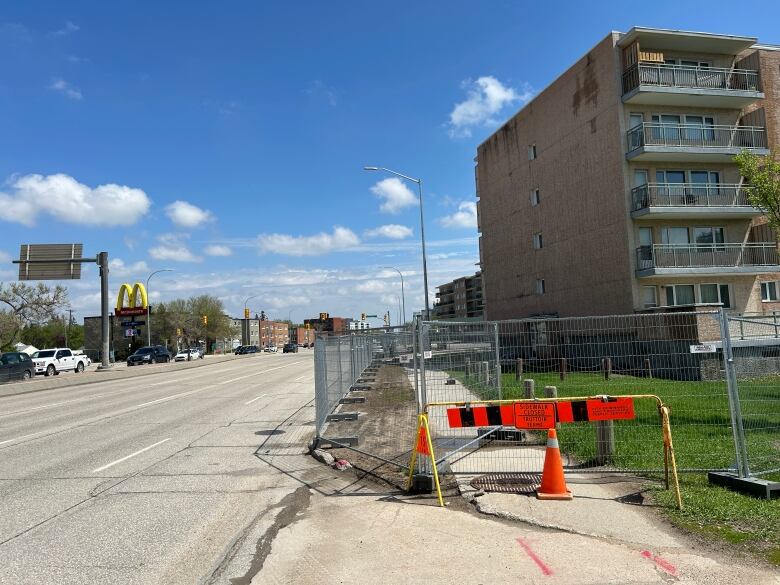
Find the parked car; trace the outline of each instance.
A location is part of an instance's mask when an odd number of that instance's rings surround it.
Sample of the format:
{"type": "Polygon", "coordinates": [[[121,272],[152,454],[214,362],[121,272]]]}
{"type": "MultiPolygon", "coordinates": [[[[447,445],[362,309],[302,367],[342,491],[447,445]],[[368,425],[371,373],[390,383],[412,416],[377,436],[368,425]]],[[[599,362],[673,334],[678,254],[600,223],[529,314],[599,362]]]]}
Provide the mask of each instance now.
{"type": "Polygon", "coordinates": [[[266,352],[275,353],[278,351],[276,346],[270,345],[268,346],[266,346],[264,350],[266,352]]]}
{"type": "Polygon", "coordinates": [[[130,366],[141,364],[145,364],[171,361],[171,355],[164,346],[146,346],[140,348],[134,353],[127,358],[127,365],[130,366]]]}
{"type": "Polygon", "coordinates": [[[283,346],[283,353],[297,353],[298,351],[298,345],[294,343],[288,343],[283,346]]]}
{"type": "Polygon", "coordinates": [[[183,349],[176,354],[174,358],[175,361],[190,361],[198,359],[203,359],[203,355],[198,348],[191,348],[187,349],[183,349]]]}
{"type": "Polygon", "coordinates": [[[82,373],[88,364],[87,357],[82,354],[76,355],[68,348],[52,348],[37,351],[33,355],[32,359],[35,369],[35,374],[43,374],[47,376],[56,375],[63,371],[73,371],[77,373],[82,373]]]}
{"type": "Polygon", "coordinates": [[[0,355],[0,383],[18,380],[29,380],[35,375],[35,367],[30,356],[22,352],[9,352],[0,355]]]}
{"type": "Polygon", "coordinates": [[[249,346],[247,346],[247,351],[246,349],[245,353],[255,354],[253,353],[257,353],[261,350],[257,347],[259,346],[251,345],[249,346]]]}

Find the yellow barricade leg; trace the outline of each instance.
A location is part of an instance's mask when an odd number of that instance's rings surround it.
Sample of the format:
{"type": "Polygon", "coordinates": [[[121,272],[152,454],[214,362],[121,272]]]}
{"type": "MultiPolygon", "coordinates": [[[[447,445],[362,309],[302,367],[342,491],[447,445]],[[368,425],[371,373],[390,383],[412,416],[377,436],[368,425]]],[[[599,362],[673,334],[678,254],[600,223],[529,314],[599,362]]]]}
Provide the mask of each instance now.
{"type": "Polygon", "coordinates": [[[434,479],[438,500],[441,507],[445,507],[441,491],[436,461],[427,418],[427,414],[419,414],[416,431],[414,437],[414,444],[410,458],[409,473],[407,484],[407,490],[411,490],[414,472],[417,461],[420,432],[423,431],[428,452],[432,464],[434,479]]]}

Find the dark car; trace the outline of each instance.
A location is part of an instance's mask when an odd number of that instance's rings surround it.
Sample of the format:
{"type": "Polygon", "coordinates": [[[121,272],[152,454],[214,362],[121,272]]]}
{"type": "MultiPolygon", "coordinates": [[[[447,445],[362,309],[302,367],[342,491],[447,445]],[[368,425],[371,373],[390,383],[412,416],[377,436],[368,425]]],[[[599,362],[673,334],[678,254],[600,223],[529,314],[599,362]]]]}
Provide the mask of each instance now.
{"type": "Polygon", "coordinates": [[[0,383],[18,380],[30,380],[34,375],[35,367],[29,355],[21,352],[10,352],[0,355],[0,383]]]}
{"type": "Polygon", "coordinates": [[[137,349],[134,354],[130,355],[127,359],[127,365],[130,366],[141,364],[145,364],[171,361],[171,355],[165,347],[161,346],[148,346],[137,349]]]}
{"type": "Polygon", "coordinates": [[[298,351],[298,345],[294,343],[288,343],[283,346],[283,353],[297,353],[298,351]]]}
{"type": "Polygon", "coordinates": [[[246,346],[245,351],[242,353],[251,354],[260,352],[258,347],[254,345],[249,345],[251,346],[246,346]]]}
{"type": "Polygon", "coordinates": [[[244,346],[243,345],[236,347],[234,350],[234,354],[236,355],[240,355],[245,353],[248,346],[244,346]]]}

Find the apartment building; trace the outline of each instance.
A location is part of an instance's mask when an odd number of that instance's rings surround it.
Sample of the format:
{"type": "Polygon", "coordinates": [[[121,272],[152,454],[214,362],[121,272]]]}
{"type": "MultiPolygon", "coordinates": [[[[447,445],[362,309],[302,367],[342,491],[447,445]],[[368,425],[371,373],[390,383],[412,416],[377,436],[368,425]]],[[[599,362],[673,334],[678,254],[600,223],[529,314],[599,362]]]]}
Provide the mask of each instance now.
{"type": "Polygon", "coordinates": [[[238,339],[240,339],[240,345],[251,345],[260,346],[261,339],[260,330],[260,319],[257,317],[248,319],[238,318],[231,318],[231,326],[238,331],[238,339]]]}
{"type": "Polygon", "coordinates": [[[433,315],[435,319],[481,319],[483,315],[482,275],[480,271],[471,276],[462,277],[437,287],[436,299],[433,309],[433,315]]]}
{"type": "Polygon", "coordinates": [[[498,319],[551,315],[566,316],[633,313],[682,306],[712,305],[738,312],[768,312],[780,309],[780,266],[776,239],[759,211],[748,204],[748,186],[740,176],[733,157],[744,149],[764,156],[780,144],[780,47],[759,44],[757,38],[634,27],[628,33],[610,33],[478,147],[476,172],[481,263],[487,318],[498,319]]]}
{"type": "Polygon", "coordinates": [[[260,343],[261,347],[272,346],[278,346],[280,347],[289,342],[289,324],[284,321],[273,321],[265,320],[260,322],[259,326],[260,332],[260,343]]]}

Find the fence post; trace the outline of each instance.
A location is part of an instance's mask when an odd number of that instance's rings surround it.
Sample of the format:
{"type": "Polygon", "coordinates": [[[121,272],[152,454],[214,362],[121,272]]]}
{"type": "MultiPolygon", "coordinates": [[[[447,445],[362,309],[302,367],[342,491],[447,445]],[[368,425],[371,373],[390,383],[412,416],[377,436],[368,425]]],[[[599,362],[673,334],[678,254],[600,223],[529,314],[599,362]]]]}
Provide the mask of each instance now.
{"type": "Polygon", "coordinates": [[[419,372],[419,362],[418,358],[419,348],[419,317],[413,317],[412,330],[413,362],[415,396],[418,403],[418,414],[422,413],[424,406],[421,395],[419,385],[419,380],[418,376],[419,372]]]}
{"type": "Polygon", "coordinates": [[[498,395],[498,399],[501,400],[502,398],[502,373],[499,342],[498,322],[493,322],[495,343],[496,361],[496,375],[498,395]]]}
{"type": "Polygon", "coordinates": [[[612,368],[612,361],[610,357],[605,357],[602,361],[602,367],[604,374],[605,380],[609,380],[611,376],[612,368]]]}
{"type": "Polygon", "coordinates": [[[596,458],[598,465],[603,465],[609,462],[614,455],[615,451],[614,424],[612,420],[596,421],[595,425],[596,433],[596,450],[597,454],[596,458]]]}
{"type": "Polygon", "coordinates": [[[340,396],[344,396],[343,370],[343,366],[341,352],[341,338],[337,338],[337,357],[339,372],[339,390],[340,396]]]}
{"type": "Polygon", "coordinates": [[[560,380],[562,381],[565,379],[567,371],[567,362],[566,358],[560,358],[559,373],[560,380]]]}
{"type": "Polygon", "coordinates": [[[426,326],[424,321],[420,320],[420,324],[418,332],[419,336],[418,344],[420,353],[419,361],[420,377],[420,396],[422,404],[426,405],[428,401],[427,398],[427,382],[426,378],[425,355],[424,332],[425,326],[426,326]]]}
{"type": "Polygon", "coordinates": [[[644,362],[644,368],[648,377],[652,379],[653,378],[650,359],[645,357],[644,362]]]}
{"type": "Polygon", "coordinates": [[[535,397],[535,381],[532,379],[527,379],[523,381],[524,391],[524,397],[527,399],[531,399],[535,397]]]}
{"type": "Polygon", "coordinates": [[[523,370],[523,358],[517,358],[516,361],[516,374],[515,378],[517,382],[518,381],[522,380],[523,370]]]}
{"type": "Polygon", "coordinates": [[[721,327],[723,359],[727,385],[729,404],[735,447],[736,460],[738,471],[740,477],[749,477],[750,475],[745,434],[738,391],[738,385],[736,376],[728,322],[723,308],[720,308],[718,313],[721,327]]]}
{"type": "MultiPolygon", "coordinates": [[[[557,398],[558,394],[557,387],[553,386],[545,386],[544,390],[544,394],[545,398],[557,398]]],[[[556,421],[556,429],[560,429],[560,423],[556,421]]]]}

